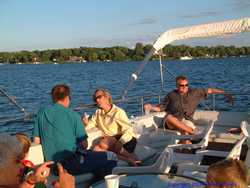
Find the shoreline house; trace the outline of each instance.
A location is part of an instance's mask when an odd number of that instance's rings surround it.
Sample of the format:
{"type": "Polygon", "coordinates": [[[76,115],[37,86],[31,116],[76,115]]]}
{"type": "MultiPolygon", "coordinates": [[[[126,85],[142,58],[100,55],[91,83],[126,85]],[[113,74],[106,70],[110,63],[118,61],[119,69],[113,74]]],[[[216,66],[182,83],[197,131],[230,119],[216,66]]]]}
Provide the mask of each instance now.
{"type": "Polygon", "coordinates": [[[88,62],[81,56],[70,56],[69,59],[70,62],[76,62],[83,63],[88,62]]]}

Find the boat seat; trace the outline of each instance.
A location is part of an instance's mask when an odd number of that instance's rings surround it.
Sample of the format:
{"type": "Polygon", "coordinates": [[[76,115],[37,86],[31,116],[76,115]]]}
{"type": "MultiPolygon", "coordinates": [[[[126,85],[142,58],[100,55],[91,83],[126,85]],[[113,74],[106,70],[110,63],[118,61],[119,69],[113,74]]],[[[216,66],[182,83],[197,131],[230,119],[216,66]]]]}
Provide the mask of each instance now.
{"type": "Polygon", "coordinates": [[[209,141],[209,137],[213,129],[214,125],[214,121],[210,121],[212,122],[207,122],[208,125],[206,127],[200,134],[194,135],[184,135],[178,136],[182,139],[187,139],[196,140],[200,139],[202,140],[198,143],[192,144],[176,144],[170,145],[167,147],[174,149],[197,149],[204,150],[208,145],[209,141]]]}
{"type": "Polygon", "coordinates": [[[155,162],[151,165],[147,166],[133,167],[116,167],[112,170],[112,174],[137,174],[154,173],[168,173],[170,170],[173,160],[173,150],[170,148],[168,148],[166,147],[155,162]]]}
{"type": "MultiPolygon", "coordinates": [[[[43,145],[39,144],[32,143],[31,148],[30,146],[29,153],[27,159],[31,161],[35,165],[39,165],[43,163],[44,163],[44,157],[43,153],[42,146],[43,145]]],[[[95,176],[91,173],[87,173],[83,174],[75,176],[76,186],[79,187],[87,187],[93,179],[94,177],[95,176]]],[[[48,177],[48,184],[47,188],[52,187],[51,182],[52,182],[58,179],[58,176],[53,175],[50,175],[49,179],[48,177]]]]}
{"type": "MultiPolygon", "coordinates": [[[[248,122],[244,121],[242,122],[241,123],[242,135],[240,140],[237,141],[233,148],[230,152],[223,151],[209,150],[198,151],[195,156],[200,156],[200,160],[201,158],[202,160],[203,156],[207,156],[224,157],[228,159],[231,158],[235,159],[239,159],[240,157],[242,146],[246,139],[249,138],[249,134],[247,129],[249,128],[248,122]]],[[[190,177],[194,177],[198,179],[202,180],[202,176],[203,178],[205,173],[206,175],[209,166],[205,165],[199,165],[199,163],[179,163],[177,169],[177,174],[180,175],[184,175],[190,177]]]]}

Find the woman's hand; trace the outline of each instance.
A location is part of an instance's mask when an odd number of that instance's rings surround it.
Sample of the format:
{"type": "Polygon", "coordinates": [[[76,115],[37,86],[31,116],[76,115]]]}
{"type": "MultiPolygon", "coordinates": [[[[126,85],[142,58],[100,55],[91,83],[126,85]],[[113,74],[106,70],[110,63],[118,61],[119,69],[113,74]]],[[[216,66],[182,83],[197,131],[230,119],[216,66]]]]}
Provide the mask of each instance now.
{"type": "Polygon", "coordinates": [[[85,126],[87,126],[89,121],[89,115],[86,113],[85,112],[82,118],[82,120],[85,126]]]}
{"type": "Polygon", "coordinates": [[[234,100],[234,96],[228,93],[225,93],[224,95],[226,98],[226,102],[232,104],[233,106],[234,100]]]}

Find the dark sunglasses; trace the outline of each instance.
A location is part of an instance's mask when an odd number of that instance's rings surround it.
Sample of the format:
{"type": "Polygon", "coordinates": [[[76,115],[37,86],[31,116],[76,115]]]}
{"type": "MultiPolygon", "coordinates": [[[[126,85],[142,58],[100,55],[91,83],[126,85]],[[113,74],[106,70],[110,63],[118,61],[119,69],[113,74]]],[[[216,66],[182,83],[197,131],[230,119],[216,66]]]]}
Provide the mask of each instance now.
{"type": "Polygon", "coordinates": [[[190,85],[188,84],[179,84],[179,87],[188,87],[190,85]]]}
{"type": "Polygon", "coordinates": [[[94,96],[94,100],[96,103],[97,99],[99,99],[103,97],[103,95],[97,95],[99,96],[94,96]]]}

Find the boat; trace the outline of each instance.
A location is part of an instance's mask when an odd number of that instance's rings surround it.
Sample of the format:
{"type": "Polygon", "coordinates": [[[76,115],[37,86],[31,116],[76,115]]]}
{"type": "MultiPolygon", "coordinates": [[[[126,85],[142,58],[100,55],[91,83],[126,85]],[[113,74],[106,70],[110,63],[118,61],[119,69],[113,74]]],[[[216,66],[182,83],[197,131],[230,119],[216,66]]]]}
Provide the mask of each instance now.
{"type": "Polygon", "coordinates": [[[192,60],[193,58],[189,56],[184,56],[179,58],[181,59],[179,60],[192,60]]]}
{"type": "MultiPolygon", "coordinates": [[[[211,143],[211,147],[221,147],[215,149],[222,151],[226,147],[233,146],[240,141],[236,148],[237,158],[241,152],[242,146],[248,136],[247,132],[242,139],[240,135],[234,135],[227,133],[229,128],[242,126],[244,131],[247,123],[241,123],[246,121],[250,122],[250,112],[217,111],[213,109],[211,110],[196,110],[194,117],[195,123],[200,131],[197,135],[191,136],[181,136],[175,131],[171,131],[163,129],[163,119],[165,112],[150,113],[140,116],[131,118],[131,123],[138,137],[138,143],[135,152],[141,160],[145,161],[145,166],[139,167],[127,167],[127,164],[121,161],[118,166],[112,172],[116,174],[140,174],[151,173],[166,174],[170,172],[173,165],[178,165],[177,161],[181,162],[196,159],[199,154],[195,152],[190,158],[189,154],[175,152],[175,150],[186,148],[191,151],[196,150],[204,152],[211,143]],[[196,144],[186,145],[178,145],[178,141],[184,138],[197,139],[200,141],[196,144]]],[[[245,32],[250,31],[250,18],[200,25],[174,29],[169,30],[163,33],[155,42],[152,49],[146,57],[136,72],[132,73],[128,84],[123,93],[119,102],[128,100],[126,97],[129,89],[138,78],[144,67],[152,55],[159,51],[167,44],[176,40],[192,38],[208,37],[245,32]]],[[[34,164],[40,164],[44,161],[43,157],[42,146],[33,144],[30,149],[29,158],[34,164]]],[[[93,174],[90,173],[76,176],[77,187],[88,187],[93,178],[93,174]]],[[[98,138],[102,135],[100,130],[94,128],[87,129],[89,146],[98,138]]],[[[95,105],[81,106],[76,110],[94,106],[95,105]]],[[[130,182],[123,186],[132,188],[132,183],[130,182]]],[[[151,186],[139,183],[138,187],[144,187],[151,186]]],[[[162,71],[161,57],[159,52],[160,66],[162,71]]],[[[55,177],[51,176],[49,181],[53,181],[55,177]]],[[[197,161],[194,164],[200,165],[201,161],[197,161]]],[[[221,156],[223,155],[219,152],[214,152],[221,156]]],[[[132,180],[139,181],[139,177],[132,180]]],[[[95,183],[92,187],[99,187],[95,183]]],[[[206,181],[202,179],[196,182],[206,181]]],[[[161,79],[163,81],[162,72],[161,79]]],[[[176,174],[178,172],[171,172],[176,174]]]]}

